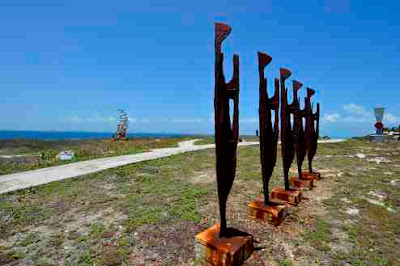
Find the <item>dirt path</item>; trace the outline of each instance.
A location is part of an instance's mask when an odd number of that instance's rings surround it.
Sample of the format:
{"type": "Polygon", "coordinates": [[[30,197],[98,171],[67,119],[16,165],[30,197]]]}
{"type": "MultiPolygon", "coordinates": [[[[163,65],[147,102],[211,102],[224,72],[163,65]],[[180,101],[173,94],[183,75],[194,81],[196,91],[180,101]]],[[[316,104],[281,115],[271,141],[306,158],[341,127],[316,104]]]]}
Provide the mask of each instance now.
{"type": "MultiPolygon", "coordinates": [[[[117,156],[97,159],[58,166],[51,167],[0,176],[0,194],[45,184],[51,182],[79,176],[125,165],[135,163],[166,157],[177,154],[182,153],[201,150],[209,148],[214,148],[214,144],[200,145],[193,145],[198,139],[179,142],[177,148],[169,148],[155,149],[151,151],[138,154],[117,156]]],[[[258,145],[260,142],[242,142],[238,144],[241,146],[258,145]]],[[[345,140],[339,139],[335,140],[323,140],[320,142],[340,142],[345,140]]]]}

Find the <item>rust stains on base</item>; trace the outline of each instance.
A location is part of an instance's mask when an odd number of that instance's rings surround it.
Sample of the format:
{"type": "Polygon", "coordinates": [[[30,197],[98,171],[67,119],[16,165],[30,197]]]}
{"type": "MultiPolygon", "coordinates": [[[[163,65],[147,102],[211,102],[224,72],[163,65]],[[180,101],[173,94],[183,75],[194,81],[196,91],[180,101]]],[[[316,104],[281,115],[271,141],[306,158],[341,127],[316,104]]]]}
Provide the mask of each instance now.
{"type": "Polygon", "coordinates": [[[302,178],[305,179],[311,179],[315,181],[320,179],[321,178],[321,174],[318,172],[313,172],[311,173],[307,171],[308,172],[302,172],[302,178]]]}
{"type": "Polygon", "coordinates": [[[253,219],[263,221],[267,221],[276,226],[281,224],[285,218],[286,212],[286,206],[284,205],[277,204],[270,201],[270,206],[266,206],[264,205],[264,201],[260,200],[256,200],[251,202],[248,206],[248,213],[253,219]]]}
{"type": "Polygon", "coordinates": [[[313,186],[313,179],[304,179],[300,180],[296,177],[291,177],[293,178],[289,178],[289,184],[292,188],[296,189],[305,190],[311,190],[313,186]]]}
{"type": "Polygon", "coordinates": [[[271,199],[274,200],[281,200],[293,205],[298,205],[301,200],[301,198],[302,192],[299,190],[286,190],[282,187],[276,187],[272,190],[271,195],[271,199]]]}
{"type": "Polygon", "coordinates": [[[216,224],[200,233],[196,236],[195,241],[196,259],[205,261],[214,266],[222,266],[241,265],[252,253],[254,249],[254,243],[253,236],[244,232],[229,227],[227,230],[229,237],[219,237],[219,231],[220,225],[216,224]]]}

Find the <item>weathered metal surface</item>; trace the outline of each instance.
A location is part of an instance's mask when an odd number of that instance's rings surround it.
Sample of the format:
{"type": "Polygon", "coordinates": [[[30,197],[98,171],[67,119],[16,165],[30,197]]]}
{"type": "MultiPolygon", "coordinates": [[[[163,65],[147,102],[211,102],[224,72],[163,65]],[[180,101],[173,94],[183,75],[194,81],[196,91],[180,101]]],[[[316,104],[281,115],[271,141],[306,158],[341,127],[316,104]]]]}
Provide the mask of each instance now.
{"type": "Polygon", "coordinates": [[[226,236],[227,232],[226,219],[226,202],[232,186],[235,177],[236,163],[236,153],[238,140],[239,130],[238,118],[239,114],[238,108],[239,100],[239,57],[235,54],[233,57],[233,77],[231,81],[226,84],[223,69],[223,62],[224,56],[221,52],[221,45],[224,39],[228,36],[231,31],[230,26],[222,23],[215,23],[215,96],[214,100],[215,118],[215,132],[216,154],[216,169],[221,226],[220,227],[220,236],[226,236]],[[231,122],[230,113],[230,100],[233,100],[233,117],[231,122]]]}
{"type": "Polygon", "coordinates": [[[289,170],[294,157],[293,138],[293,133],[290,118],[291,111],[291,107],[288,103],[287,94],[287,90],[285,86],[285,81],[291,74],[290,70],[284,68],[280,68],[280,83],[281,89],[280,87],[281,99],[281,145],[284,175],[285,189],[288,190],[290,189],[289,184],[289,170]]]}
{"type": "Polygon", "coordinates": [[[285,217],[286,211],[286,206],[281,204],[278,204],[270,202],[270,206],[265,206],[264,201],[260,200],[256,200],[251,202],[248,206],[248,215],[254,219],[262,221],[267,221],[273,224],[274,225],[280,225],[283,221],[285,217]]]}
{"type": "Polygon", "coordinates": [[[227,266],[240,265],[250,256],[254,249],[254,241],[253,236],[241,231],[230,228],[227,231],[229,237],[219,237],[220,228],[219,223],[196,235],[195,244],[196,255],[197,259],[207,261],[209,264],[217,266],[227,266]]]}
{"type": "Polygon", "coordinates": [[[271,199],[274,200],[279,200],[284,201],[292,205],[298,205],[301,200],[302,192],[299,190],[288,190],[282,187],[276,187],[272,190],[271,195],[271,199]]]}
{"type": "Polygon", "coordinates": [[[261,164],[263,185],[264,205],[269,207],[269,181],[276,163],[277,150],[277,146],[279,134],[279,80],[275,78],[275,91],[273,97],[269,99],[267,87],[267,80],[264,76],[264,68],[273,60],[270,56],[264,53],[258,52],[259,76],[259,118],[260,140],[260,158],[261,164]],[[275,111],[274,124],[272,124],[272,119],[271,110],[275,111]]]}
{"type": "Polygon", "coordinates": [[[298,175],[298,179],[301,180],[302,178],[302,164],[304,160],[306,153],[306,143],[305,136],[303,128],[303,118],[305,115],[305,109],[301,111],[300,102],[298,95],[298,90],[300,90],[303,84],[295,80],[293,82],[293,102],[291,106],[292,108],[292,112],[294,116],[294,128],[293,132],[294,148],[296,152],[297,158],[298,175]]]}
{"type": "Polygon", "coordinates": [[[321,174],[316,172],[313,172],[311,173],[307,171],[303,171],[302,174],[302,178],[305,179],[313,179],[311,180],[316,181],[320,179],[321,178],[321,174]]]}
{"type": "Polygon", "coordinates": [[[314,114],[311,102],[311,98],[316,92],[310,88],[307,88],[307,94],[305,110],[306,124],[305,132],[306,142],[306,147],[308,159],[309,173],[313,173],[312,168],[312,160],[316,153],[318,143],[319,133],[319,125],[320,107],[318,102],[317,105],[317,110],[314,114]]]}

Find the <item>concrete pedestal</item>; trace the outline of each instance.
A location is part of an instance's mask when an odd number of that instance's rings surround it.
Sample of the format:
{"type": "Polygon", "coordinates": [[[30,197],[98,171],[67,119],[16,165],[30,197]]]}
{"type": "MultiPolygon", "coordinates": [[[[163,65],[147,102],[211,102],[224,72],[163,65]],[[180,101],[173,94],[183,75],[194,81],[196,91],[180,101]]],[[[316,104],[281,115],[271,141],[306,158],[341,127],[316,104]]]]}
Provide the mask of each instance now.
{"type": "Polygon", "coordinates": [[[289,178],[289,185],[295,189],[306,190],[311,190],[313,186],[313,179],[310,178],[306,179],[302,179],[300,180],[296,177],[291,177],[293,178],[289,178]]]}
{"type": "Polygon", "coordinates": [[[248,206],[248,212],[249,216],[256,220],[265,221],[267,221],[276,226],[282,223],[285,217],[286,213],[286,206],[272,202],[270,202],[269,206],[264,206],[264,201],[260,200],[256,200],[251,202],[248,206]]]}
{"type": "Polygon", "coordinates": [[[298,205],[301,200],[301,196],[302,194],[301,190],[285,190],[285,188],[281,187],[276,187],[272,190],[271,195],[271,199],[274,200],[281,200],[293,205],[298,205]]]}
{"type": "Polygon", "coordinates": [[[195,239],[195,243],[196,259],[205,261],[211,265],[218,266],[226,266],[241,265],[252,253],[254,249],[254,241],[253,236],[238,230],[230,228],[228,229],[229,237],[219,237],[219,224],[212,225],[213,226],[198,234],[195,239]]]}

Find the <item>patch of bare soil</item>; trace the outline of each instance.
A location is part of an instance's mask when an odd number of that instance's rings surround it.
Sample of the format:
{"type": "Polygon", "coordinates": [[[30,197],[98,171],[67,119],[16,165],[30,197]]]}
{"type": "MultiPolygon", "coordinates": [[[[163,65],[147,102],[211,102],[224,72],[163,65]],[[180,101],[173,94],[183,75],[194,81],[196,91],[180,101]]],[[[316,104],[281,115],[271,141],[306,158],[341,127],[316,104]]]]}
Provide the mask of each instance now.
{"type": "Polygon", "coordinates": [[[211,183],[216,181],[216,174],[214,170],[207,170],[209,171],[197,172],[193,174],[189,176],[191,177],[187,180],[195,184],[204,184],[211,183]]]}

